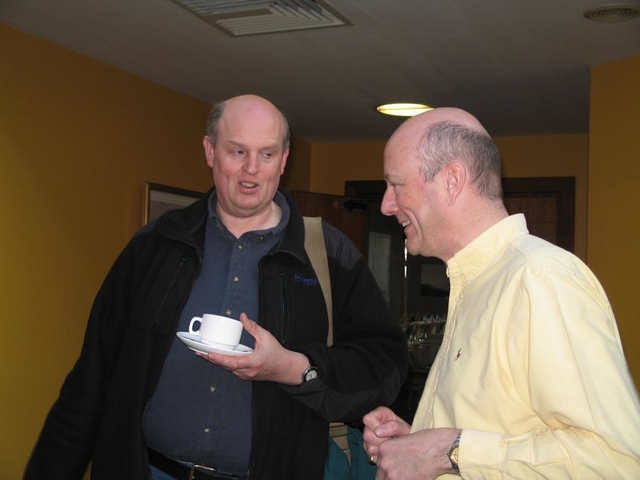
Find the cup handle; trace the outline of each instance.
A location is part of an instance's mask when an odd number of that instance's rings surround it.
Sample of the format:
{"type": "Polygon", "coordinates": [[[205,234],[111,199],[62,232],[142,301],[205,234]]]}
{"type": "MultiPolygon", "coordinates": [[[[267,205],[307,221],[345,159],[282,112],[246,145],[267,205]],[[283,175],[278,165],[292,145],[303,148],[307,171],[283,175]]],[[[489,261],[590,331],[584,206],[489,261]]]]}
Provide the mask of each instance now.
{"type": "Polygon", "coordinates": [[[194,323],[203,321],[201,317],[193,317],[191,321],[189,327],[189,333],[195,335],[199,335],[199,330],[195,330],[193,329],[194,325],[194,323]]]}

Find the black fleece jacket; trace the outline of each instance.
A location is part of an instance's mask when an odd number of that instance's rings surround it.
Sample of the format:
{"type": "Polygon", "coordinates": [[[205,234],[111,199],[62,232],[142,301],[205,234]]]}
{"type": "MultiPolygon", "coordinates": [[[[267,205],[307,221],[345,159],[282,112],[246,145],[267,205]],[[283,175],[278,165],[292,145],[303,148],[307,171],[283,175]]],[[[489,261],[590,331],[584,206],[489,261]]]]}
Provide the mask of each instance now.
{"type": "MultiPolygon", "coordinates": [[[[327,447],[328,421],[357,421],[372,408],[392,403],[402,384],[407,370],[406,338],[400,328],[392,323],[385,302],[363,257],[346,237],[330,225],[323,224],[332,288],[334,327],[334,346],[327,347],[328,317],[321,288],[304,249],[304,228],[301,214],[289,195],[282,191],[291,207],[291,217],[282,243],[260,261],[259,323],[289,349],[306,354],[319,369],[320,378],[299,386],[286,386],[270,382],[253,382],[251,479],[322,480],[327,447]]],[[[90,462],[92,480],[145,480],[149,478],[147,452],[142,430],[143,413],[153,393],[176,330],[180,314],[201,267],[208,198],[212,191],[188,208],[171,211],[138,232],[116,260],[97,295],[91,311],[81,354],[62,387],[59,397],[51,409],[25,472],[25,480],[80,480],[90,462]]]]}

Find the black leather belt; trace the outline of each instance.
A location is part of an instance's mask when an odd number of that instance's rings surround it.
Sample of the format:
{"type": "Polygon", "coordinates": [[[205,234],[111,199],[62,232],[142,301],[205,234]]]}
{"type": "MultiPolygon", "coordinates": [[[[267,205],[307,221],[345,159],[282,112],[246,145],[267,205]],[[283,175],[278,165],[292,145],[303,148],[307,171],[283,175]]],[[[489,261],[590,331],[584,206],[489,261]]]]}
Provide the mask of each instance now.
{"type": "Polygon", "coordinates": [[[226,472],[214,467],[197,464],[190,467],[169,458],[153,450],[148,449],[149,464],[178,480],[246,480],[248,476],[239,475],[226,472]]]}

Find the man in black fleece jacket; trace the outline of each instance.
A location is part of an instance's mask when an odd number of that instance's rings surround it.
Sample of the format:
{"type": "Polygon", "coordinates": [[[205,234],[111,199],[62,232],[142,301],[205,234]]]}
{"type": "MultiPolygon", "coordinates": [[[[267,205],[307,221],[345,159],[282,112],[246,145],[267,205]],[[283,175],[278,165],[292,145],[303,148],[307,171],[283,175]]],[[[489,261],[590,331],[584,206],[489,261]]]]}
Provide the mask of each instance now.
{"type": "Polygon", "coordinates": [[[289,129],[285,117],[271,102],[253,95],[242,95],[219,104],[211,111],[204,149],[216,186],[192,206],[168,212],[138,232],[119,256],[100,289],[91,312],[82,351],[47,418],[25,473],[25,479],[69,480],[80,479],[91,462],[91,479],[137,479],[228,478],[321,480],[327,451],[329,421],[356,421],[375,406],[391,404],[402,385],[407,369],[406,337],[390,319],[385,301],[364,259],[348,239],[329,224],[323,224],[332,293],[333,346],[326,345],[329,319],[321,287],[304,247],[305,230],[300,212],[290,196],[277,188],[289,154],[289,129]],[[221,314],[241,320],[245,329],[241,343],[254,351],[241,356],[221,353],[193,353],[175,334],[187,330],[190,319],[205,313],[221,314]]]}

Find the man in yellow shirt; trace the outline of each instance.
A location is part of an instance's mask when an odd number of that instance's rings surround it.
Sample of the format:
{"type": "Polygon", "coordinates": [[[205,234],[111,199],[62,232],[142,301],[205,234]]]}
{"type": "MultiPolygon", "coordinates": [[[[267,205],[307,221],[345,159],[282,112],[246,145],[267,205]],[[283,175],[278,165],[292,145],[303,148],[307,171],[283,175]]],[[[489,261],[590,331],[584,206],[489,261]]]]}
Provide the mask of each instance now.
{"type": "Polygon", "coordinates": [[[387,186],[381,209],[385,215],[394,215],[404,228],[407,249],[411,254],[437,257],[446,262],[451,285],[447,325],[443,342],[432,368],[412,426],[383,406],[364,416],[365,449],[378,466],[377,479],[431,479],[443,475],[473,479],[518,478],[640,479],[640,402],[626,363],[613,312],[601,285],[587,266],[572,254],[528,233],[524,215],[508,215],[502,199],[500,153],[479,121],[465,111],[442,107],[408,120],[393,135],[385,148],[384,167],[387,186]]]}

